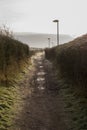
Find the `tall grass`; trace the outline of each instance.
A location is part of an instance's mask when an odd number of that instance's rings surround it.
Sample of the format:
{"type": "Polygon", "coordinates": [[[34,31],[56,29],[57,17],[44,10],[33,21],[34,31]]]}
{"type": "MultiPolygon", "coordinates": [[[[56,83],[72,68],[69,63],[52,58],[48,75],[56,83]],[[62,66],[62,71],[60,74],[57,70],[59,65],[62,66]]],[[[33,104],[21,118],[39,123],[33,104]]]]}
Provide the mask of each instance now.
{"type": "Polygon", "coordinates": [[[77,38],[74,40],[68,43],[61,45],[58,46],[50,49],[46,49],[45,52],[47,58],[53,61],[56,65],[56,66],[60,72],[61,77],[64,77],[70,81],[72,81],[73,84],[80,84],[78,85],[85,87],[83,88],[87,88],[87,35],[83,35],[82,37],[77,38]]]}

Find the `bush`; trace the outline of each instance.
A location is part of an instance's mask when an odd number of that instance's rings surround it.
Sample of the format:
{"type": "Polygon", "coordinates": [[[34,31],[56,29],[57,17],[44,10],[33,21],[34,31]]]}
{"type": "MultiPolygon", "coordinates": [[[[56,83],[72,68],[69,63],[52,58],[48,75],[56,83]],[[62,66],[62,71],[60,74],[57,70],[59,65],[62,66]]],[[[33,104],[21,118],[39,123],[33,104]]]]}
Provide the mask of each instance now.
{"type": "Polygon", "coordinates": [[[3,82],[7,82],[9,73],[12,73],[8,71],[11,70],[9,71],[14,71],[21,66],[19,66],[19,65],[21,61],[24,61],[28,56],[29,58],[29,52],[30,54],[29,47],[29,46],[18,41],[13,38],[8,31],[4,30],[5,31],[0,31],[0,80],[1,84],[3,82]],[[14,70],[12,69],[10,68],[14,68],[14,70]]]}
{"type": "Polygon", "coordinates": [[[45,52],[47,58],[55,62],[57,68],[59,69],[61,76],[66,78],[70,81],[71,81],[76,84],[76,83],[85,87],[87,87],[86,85],[87,83],[87,35],[85,35],[83,36],[78,38],[73,41],[70,42],[62,45],[60,45],[54,48],[50,49],[46,49],[45,52]]]}

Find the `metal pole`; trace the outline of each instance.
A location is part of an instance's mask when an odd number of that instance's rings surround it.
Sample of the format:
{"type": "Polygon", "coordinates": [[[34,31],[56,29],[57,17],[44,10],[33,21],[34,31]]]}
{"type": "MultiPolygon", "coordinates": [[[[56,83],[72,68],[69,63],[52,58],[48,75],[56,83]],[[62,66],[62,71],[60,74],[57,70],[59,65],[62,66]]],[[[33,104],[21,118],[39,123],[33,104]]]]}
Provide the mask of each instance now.
{"type": "Polygon", "coordinates": [[[50,49],[50,38],[48,38],[48,46],[50,49]]]}
{"type": "Polygon", "coordinates": [[[57,23],[57,45],[59,45],[59,20],[55,19],[57,20],[54,20],[52,21],[57,23]]]}
{"type": "Polygon", "coordinates": [[[59,45],[59,20],[57,23],[57,45],[59,45]]]}

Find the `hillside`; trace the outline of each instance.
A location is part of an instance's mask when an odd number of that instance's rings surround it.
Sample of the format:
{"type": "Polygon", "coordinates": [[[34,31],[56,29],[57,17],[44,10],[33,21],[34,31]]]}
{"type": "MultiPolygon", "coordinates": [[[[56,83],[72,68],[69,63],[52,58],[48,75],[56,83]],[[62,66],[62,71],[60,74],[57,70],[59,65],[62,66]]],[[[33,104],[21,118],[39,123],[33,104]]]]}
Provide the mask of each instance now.
{"type": "MultiPolygon", "coordinates": [[[[51,38],[51,47],[53,43],[53,46],[57,45],[56,44],[56,34],[46,34],[32,33],[14,33],[14,37],[19,40],[25,43],[28,43],[30,47],[34,47],[43,48],[48,47],[48,38],[51,38]]],[[[60,44],[61,44],[71,41],[73,38],[71,36],[62,34],[60,36],[60,44]]]]}

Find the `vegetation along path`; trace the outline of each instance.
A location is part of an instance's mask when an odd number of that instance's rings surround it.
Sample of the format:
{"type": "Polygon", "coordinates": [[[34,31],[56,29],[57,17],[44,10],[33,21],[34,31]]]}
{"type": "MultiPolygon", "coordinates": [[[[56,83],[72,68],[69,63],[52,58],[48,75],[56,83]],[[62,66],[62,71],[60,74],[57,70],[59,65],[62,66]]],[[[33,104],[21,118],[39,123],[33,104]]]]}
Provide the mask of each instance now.
{"type": "Polygon", "coordinates": [[[29,82],[28,76],[26,82],[25,82],[21,84],[23,87],[23,91],[21,88],[21,93],[24,93],[25,97],[24,95],[22,105],[22,110],[19,110],[19,112],[15,120],[15,124],[14,128],[11,129],[14,130],[68,130],[67,119],[65,115],[64,110],[62,99],[59,95],[58,93],[59,91],[59,87],[57,82],[56,75],[53,68],[51,63],[47,60],[44,57],[44,53],[38,53],[36,57],[37,58],[34,58],[35,69],[32,76],[32,80],[31,78],[29,82]],[[24,89],[25,86],[27,86],[27,89],[24,89]],[[26,94],[27,92],[28,94],[26,94]],[[29,90],[29,93],[28,92],[29,90]]]}

